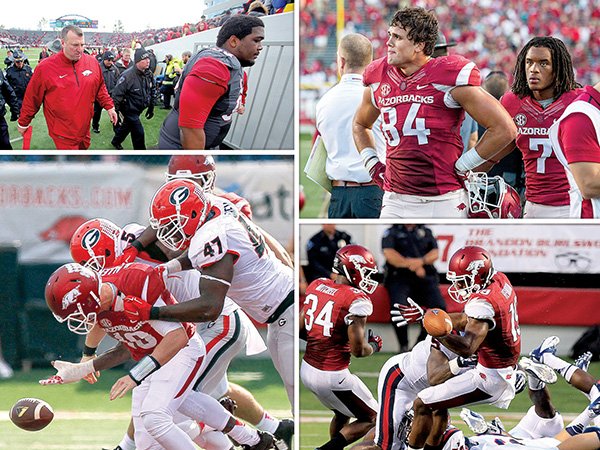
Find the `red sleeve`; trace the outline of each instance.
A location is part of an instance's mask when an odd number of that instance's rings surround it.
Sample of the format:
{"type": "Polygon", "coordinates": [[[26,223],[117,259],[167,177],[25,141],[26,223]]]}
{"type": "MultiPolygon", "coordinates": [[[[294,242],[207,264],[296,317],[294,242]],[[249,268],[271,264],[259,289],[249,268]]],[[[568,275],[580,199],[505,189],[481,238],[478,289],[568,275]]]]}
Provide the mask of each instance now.
{"type": "Polygon", "coordinates": [[[100,81],[100,85],[98,91],[96,95],[96,100],[99,102],[103,109],[108,110],[114,108],[114,103],[108,92],[105,84],[101,75],[100,81]]]}
{"type": "Polygon", "coordinates": [[[589,162],[600,163],[600,146],[594,125],[589,117],[583,113],[572,113],[560,122],[558,135],[568,163],[589,162]]]}
{"type": "Polygon", "coordinates": [[[28,126],[31,122],[41,106],[45,93],[43,78],[43,74],[44,70],[38,65],[38,67],[34,72],[27,86],[22,105],[18,121],[18,124],[22,126],[28,126]]]}
{"type": "Polygon", "coordinates": [[[227,90],[230,77],[230,72],[227,66],[223,63],[213,58],[204,58],[201,62],[196,64],[185,80],[180,97],[179,118],[178,123],[179,127],[198,129],[203,127],[215,103],[227,90]]]}
{"type": "Polygon", "coordinates": [[[243,87],[241,97],[241,104],[245,106],[248,88],[248,76],[246,72],[244,70],[243,75],[243,87]]]}

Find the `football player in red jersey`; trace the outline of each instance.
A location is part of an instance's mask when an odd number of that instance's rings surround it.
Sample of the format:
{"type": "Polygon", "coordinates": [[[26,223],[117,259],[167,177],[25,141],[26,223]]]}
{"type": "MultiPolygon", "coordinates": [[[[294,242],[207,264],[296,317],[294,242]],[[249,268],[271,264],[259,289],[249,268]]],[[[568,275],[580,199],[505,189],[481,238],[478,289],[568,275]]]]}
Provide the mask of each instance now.
{"type": "Polygon", "coordinates": [[[439,385],[430,387],[420,392],[414,403],[415,418],[408,442],[410,450],[423,449],[424,445],[438,445],[446,426],[438,420],[439,427],[433,427],[433,413],[463,405],[477,403],[491,404],[506,409],[515,395],[515,370],[521,350],[521,340],[517,309],[517,299],[512,285],[504,274],[494,270],[490,255],[482,247],[466,246],[454,253],[449,262],[447,277],[452,284],[447,291],[455,301],[465,304],[464,312],[451,314],[454,328],[465,331],[463,335],[451,334],[437,338],[443,345],[460,356],[469,357],[477,352],[478,364],[474,369],[452,378],[439,385]]]}
{"type": "Polygon", "coordinates": [[[538,218],[569,217],[569,184],[563,167],[553,151],[549,135],[549,128],[562,114],[567,106],[582,92],[581,86],[576,82],[570,54],[562,41],[553,37],[535,37],[528,42],[519,53],[514,71],[514,81],[510,90],[500,100],[517,125],[518,135],[513,144],[522,152],[526,177],[526,200],[524,218],[538,218]]]}
{"type": "Polygon", "coordinates": [[[332,269],[336,275],[335,280],[320,277],[308,286],[300,321],[301,337],[307,341],[306,352],[303,359],[300,372],[302,381],[307,388],[316,395],[322,404],[334,412],[330,428],[331,440],[318,448],[322,450],[340,450],[365,435],[375,424],[377,403],[365,384],[348,370],[351,355],[365,357],[381,350],[381,338],[370,331],[365,341],[365,328],[367,317],[374,311],[368,294],[375,292],[378,283],[371,278],[378,270],[372,254],[363,246],[350,244],[337,251],[332,269]],[[351,418],[357,419],[350,423],[351,418]]]}
{"type": "Polygon", "coordinates": [[[466,217],[467,196],[458,172],[490,169],[493,157],[516,137],[516,127],[498,101],[482,90],[479,71],[475,64],[458,55],[431,58],[438,35],[438,22],[433,13],[421,8],[403,8],[395,14],[388,30],[387,57],[376,60],[367,67],[364,74],[365,93],[353,121],[354,140],[366,167],[374,180],[378,180],[385,191],[381,217],[466,217]],[[487,131],[475,146],[461,156],[463,145],[459,131],[464,114],[466,110],[477,122],[486,127],[487,131]],[[371,129],[380,113],[383,119],[383,130],[387,143],[387,155],[385,166],[377,157],[371,129]]]}

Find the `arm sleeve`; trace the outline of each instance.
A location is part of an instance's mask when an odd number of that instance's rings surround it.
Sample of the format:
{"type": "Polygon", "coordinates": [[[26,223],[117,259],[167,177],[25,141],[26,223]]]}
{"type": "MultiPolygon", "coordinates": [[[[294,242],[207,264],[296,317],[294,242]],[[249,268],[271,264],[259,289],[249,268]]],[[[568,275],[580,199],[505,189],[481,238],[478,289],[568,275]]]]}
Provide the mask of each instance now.
{"type": "Polygon", "coordinates": [[[116,86],[113,89],[111,94],[112,98],[112,101],[114,101],[114,105],[117,110],[121,110],[121,104],[125,96],[126,92],[126,85],[127,83],[125,78],[122,75],[117,82],[116,86]]]}
{"type": "Polygon", "coordinates": [[[203,127],[214,105],[217,101],[227,90],[230,77],[230,72],[226,65],[219,61],[213,58],[204,58],[201,62],[197,63],[185,79],[180,97],[179,118],[178,123],[179,127],[198,129],[203,127]]]}
{"type": "Polygon", "coordinates": [[[13,88],[8,81],[4,79],[1,84],[2,88],[2,94],[5,100],[9,105],[12,114],[17,115],[19,112],[18,107],[18,103],[16,95],[13,88]]]}
{"type": "Polygon", "coordinates": [[[559,124],[558,134],[568,163],[589,162],[600,163],[600,146],[594,125],[589,117],[583,113],[572,113],[559,124]]]}

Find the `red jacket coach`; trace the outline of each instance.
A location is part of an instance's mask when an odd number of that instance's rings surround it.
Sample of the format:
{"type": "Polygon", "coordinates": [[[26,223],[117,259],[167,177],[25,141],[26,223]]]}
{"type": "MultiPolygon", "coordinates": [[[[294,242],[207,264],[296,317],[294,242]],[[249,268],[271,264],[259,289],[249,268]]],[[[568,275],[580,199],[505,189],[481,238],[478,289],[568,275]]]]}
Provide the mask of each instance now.
{"type": "Polygon", "coordinates": [[[19,133],[24,134],[42,104],[50,136],[55,143],[57,149],[87,149],[90,145],[90,125],[93,113],[93,104],[96,99],[106,111],[114,125],[117,119],[113,102],[106,89],[98,62],[93,57],[83,53],[84,39],[82,29],[71,25],[64,28],[61,33],[62,51],[41,61],[37,67],[26,90],[18,123],[19,133]]]}

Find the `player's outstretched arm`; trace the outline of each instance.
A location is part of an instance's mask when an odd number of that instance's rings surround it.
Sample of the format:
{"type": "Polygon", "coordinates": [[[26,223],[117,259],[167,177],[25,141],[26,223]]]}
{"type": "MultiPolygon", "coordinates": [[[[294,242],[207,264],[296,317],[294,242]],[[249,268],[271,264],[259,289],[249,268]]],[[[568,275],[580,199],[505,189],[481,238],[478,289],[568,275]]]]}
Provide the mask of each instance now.
{"type": "Polygon", "coordinates": [[[498,160],[498,156],[508,154],[514,147],[514,141],[517,135],[517,128],[507,111],[502,106],[499,101],[479,87],[473,86],[461,86],[453,89],[451,93],[454,100],[460,104],[466,112],[470,114],[476,122],[485,127],[486,131],[474,147],[462,155],[456,163],[457,170],[463,172],[471,170],[478,171],[488,171],[498,160]]]}
{"type": "Polygon", "coordinates": [[[468,357],[474,354],[487,335],[489,328],[489,321],[475,319],[470,317],[467,322],[463,335],[450,334],[444,337],[437,338],[443,345],[460,356],[468,357]]]}

